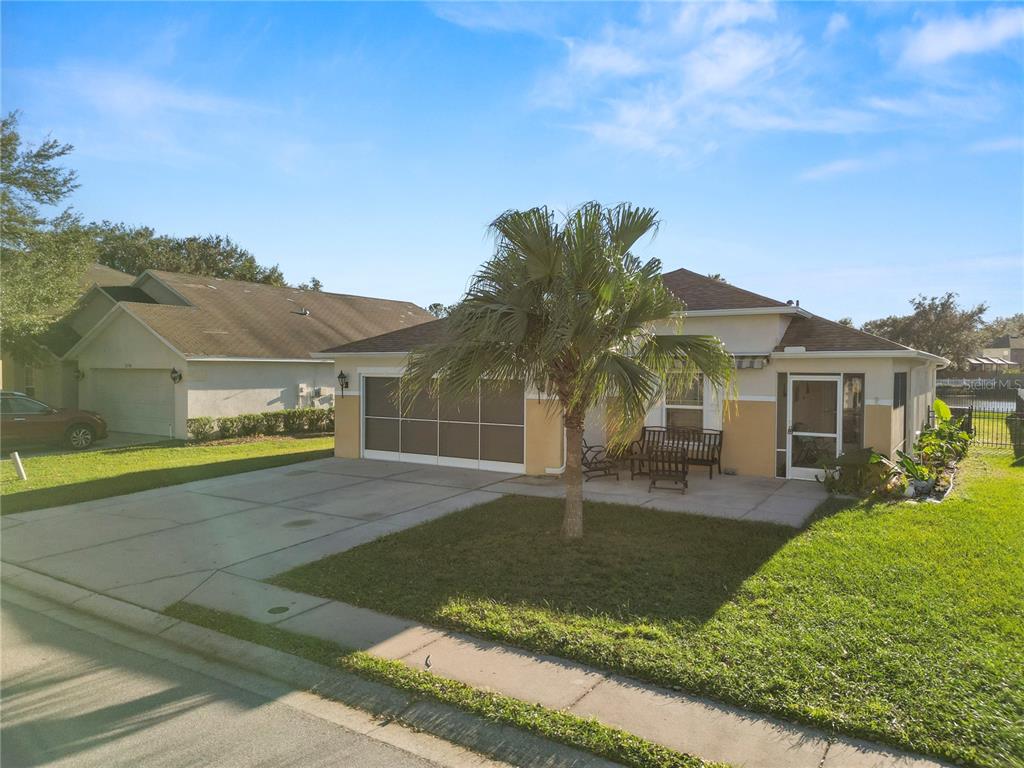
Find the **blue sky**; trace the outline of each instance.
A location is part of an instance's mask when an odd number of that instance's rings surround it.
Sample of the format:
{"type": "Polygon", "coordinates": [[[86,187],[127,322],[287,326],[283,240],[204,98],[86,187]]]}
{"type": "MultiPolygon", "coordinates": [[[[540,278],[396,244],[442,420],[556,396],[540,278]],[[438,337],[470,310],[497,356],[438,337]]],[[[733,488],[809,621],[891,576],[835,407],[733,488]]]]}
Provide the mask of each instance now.
{"type": "Polygon", "coordinates": [[[395,4],[3,3],[3,110],[20,109],[26,139],[51,135],[74,144],[81,186],[72,203],[86,218],[142,223],[172,234],[227,233],[265,263],[278,263],[293,283],[317,275],[329,290],[412,300],[421,303],[457,300],[473,270],[491,254],[485,226],[502,210],[542,204],[565,208],[590,199],[651,205],[661,210],[662,230],[639,254],[702,272],[720,272],[733,283],[804,306],[828,317],[852,316],[858,322],[907,309],[910,296],[958,290],[964,302],[988,302],[992,316],[1022,311],[1024,291],[1024,4],[395,4]]]}

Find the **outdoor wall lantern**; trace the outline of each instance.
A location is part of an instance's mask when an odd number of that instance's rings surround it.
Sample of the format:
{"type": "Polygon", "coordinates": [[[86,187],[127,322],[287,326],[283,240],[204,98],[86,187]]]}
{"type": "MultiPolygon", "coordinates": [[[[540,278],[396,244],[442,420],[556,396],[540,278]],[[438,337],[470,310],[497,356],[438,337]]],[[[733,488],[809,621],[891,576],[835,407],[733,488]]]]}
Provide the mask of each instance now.
{"type": "Polygon", "coordinates": [[[85,371],[76,368],[73,375],[76,381],[82,381],[85,377],[85,371]]]}
{"type": "Polygon", "coordinates": [[[340,388],[343,398],[344,396],[344,390],[348,389],[349,383],[349,379],[347,374],[343,371],[339,371],[337,378],[338,382],[339,390],[340,388]]]}
{"type": "Polygon", "coordinates": [[[170,377],[173,383],[177,384],[181,382],[183,378],[183,373],[176,368],[172,368],[170,372],[170,377]]]}

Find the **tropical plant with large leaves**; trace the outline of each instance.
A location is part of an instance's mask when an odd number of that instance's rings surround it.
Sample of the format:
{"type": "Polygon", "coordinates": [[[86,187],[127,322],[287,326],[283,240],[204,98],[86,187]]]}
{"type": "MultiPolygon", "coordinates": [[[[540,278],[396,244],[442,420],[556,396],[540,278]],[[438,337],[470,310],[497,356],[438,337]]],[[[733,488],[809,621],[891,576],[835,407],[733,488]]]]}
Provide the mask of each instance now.
{"type": "Polygon", "coordinates": [[[494,256],[476,273],[463,299],[448,315],[444,339],[413,352],[404,375],[403,391],[430,391],[456,397],[474,392],[482,378],[520,382],[546,395],[553,408],[559,408],[566,435],[566,503],[561,535],[571,539],[583,536],[582,476],[581,462],[584,419],[591,408],[607,408],[610,445],[624,445],[663,393],[669,378],[683,388],[700,374],[717,387],[731,383],[733,360],[716,337],[681,335],[683,304],[663,285],[660,260],[641,261],[631,251],[640,239],[657,231],[657,211],[628,204],[606,207],[592,201],[560,216],[546,207],[506,211],[490,225],[496,244],[494,256]]]}

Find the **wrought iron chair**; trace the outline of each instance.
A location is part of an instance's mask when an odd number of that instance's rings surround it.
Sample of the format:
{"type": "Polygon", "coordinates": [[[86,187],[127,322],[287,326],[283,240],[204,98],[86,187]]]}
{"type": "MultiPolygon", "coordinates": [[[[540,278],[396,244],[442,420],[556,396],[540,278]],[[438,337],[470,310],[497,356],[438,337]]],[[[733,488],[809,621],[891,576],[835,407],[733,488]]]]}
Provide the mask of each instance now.
{"type": "Polygon", "coordinates": [[[582,451],[582,469],[586,482],[594,477],[615,475],[617,481],[619,478],[619,472],[617,463],[608,457],[604,446],[597,445],[591,446],[584,439],[582,451]]]}

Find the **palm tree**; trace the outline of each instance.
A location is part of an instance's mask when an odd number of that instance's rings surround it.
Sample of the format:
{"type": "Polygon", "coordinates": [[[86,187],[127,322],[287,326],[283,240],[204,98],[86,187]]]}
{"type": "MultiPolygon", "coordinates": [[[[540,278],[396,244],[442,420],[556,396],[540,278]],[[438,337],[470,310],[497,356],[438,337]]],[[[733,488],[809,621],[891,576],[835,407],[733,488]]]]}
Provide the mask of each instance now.
{"type": "Polygon", "coordinates": [[[571,540],[583,535],[582,476],[581,458],[584,418],[598,403],[608,403],[610,445],[625,445],[663,391],[669,375],[683,387],[699,374],[720,387],[731,381],[733,362],[717,337],[680,335],[682,303],[665,288],[658,259],[641,262],[630,250],[640,239],[658,229],[657,211],[628,204],[607,208],[591,201],[559,217],[546,207],[504,212],[490,225],[496,241],[495,255],[476,273],[463,299],[448,315],[446,339],[411,354],[403,386],[408,392],[442,388],[455,397],[475,391],[481,377],[522,382],[548,395],[560,410],[566,436],[566,498],[562,535],[571,540]],[[674,335],[654,334],[656,322],[675,331],[674,335]]]}

